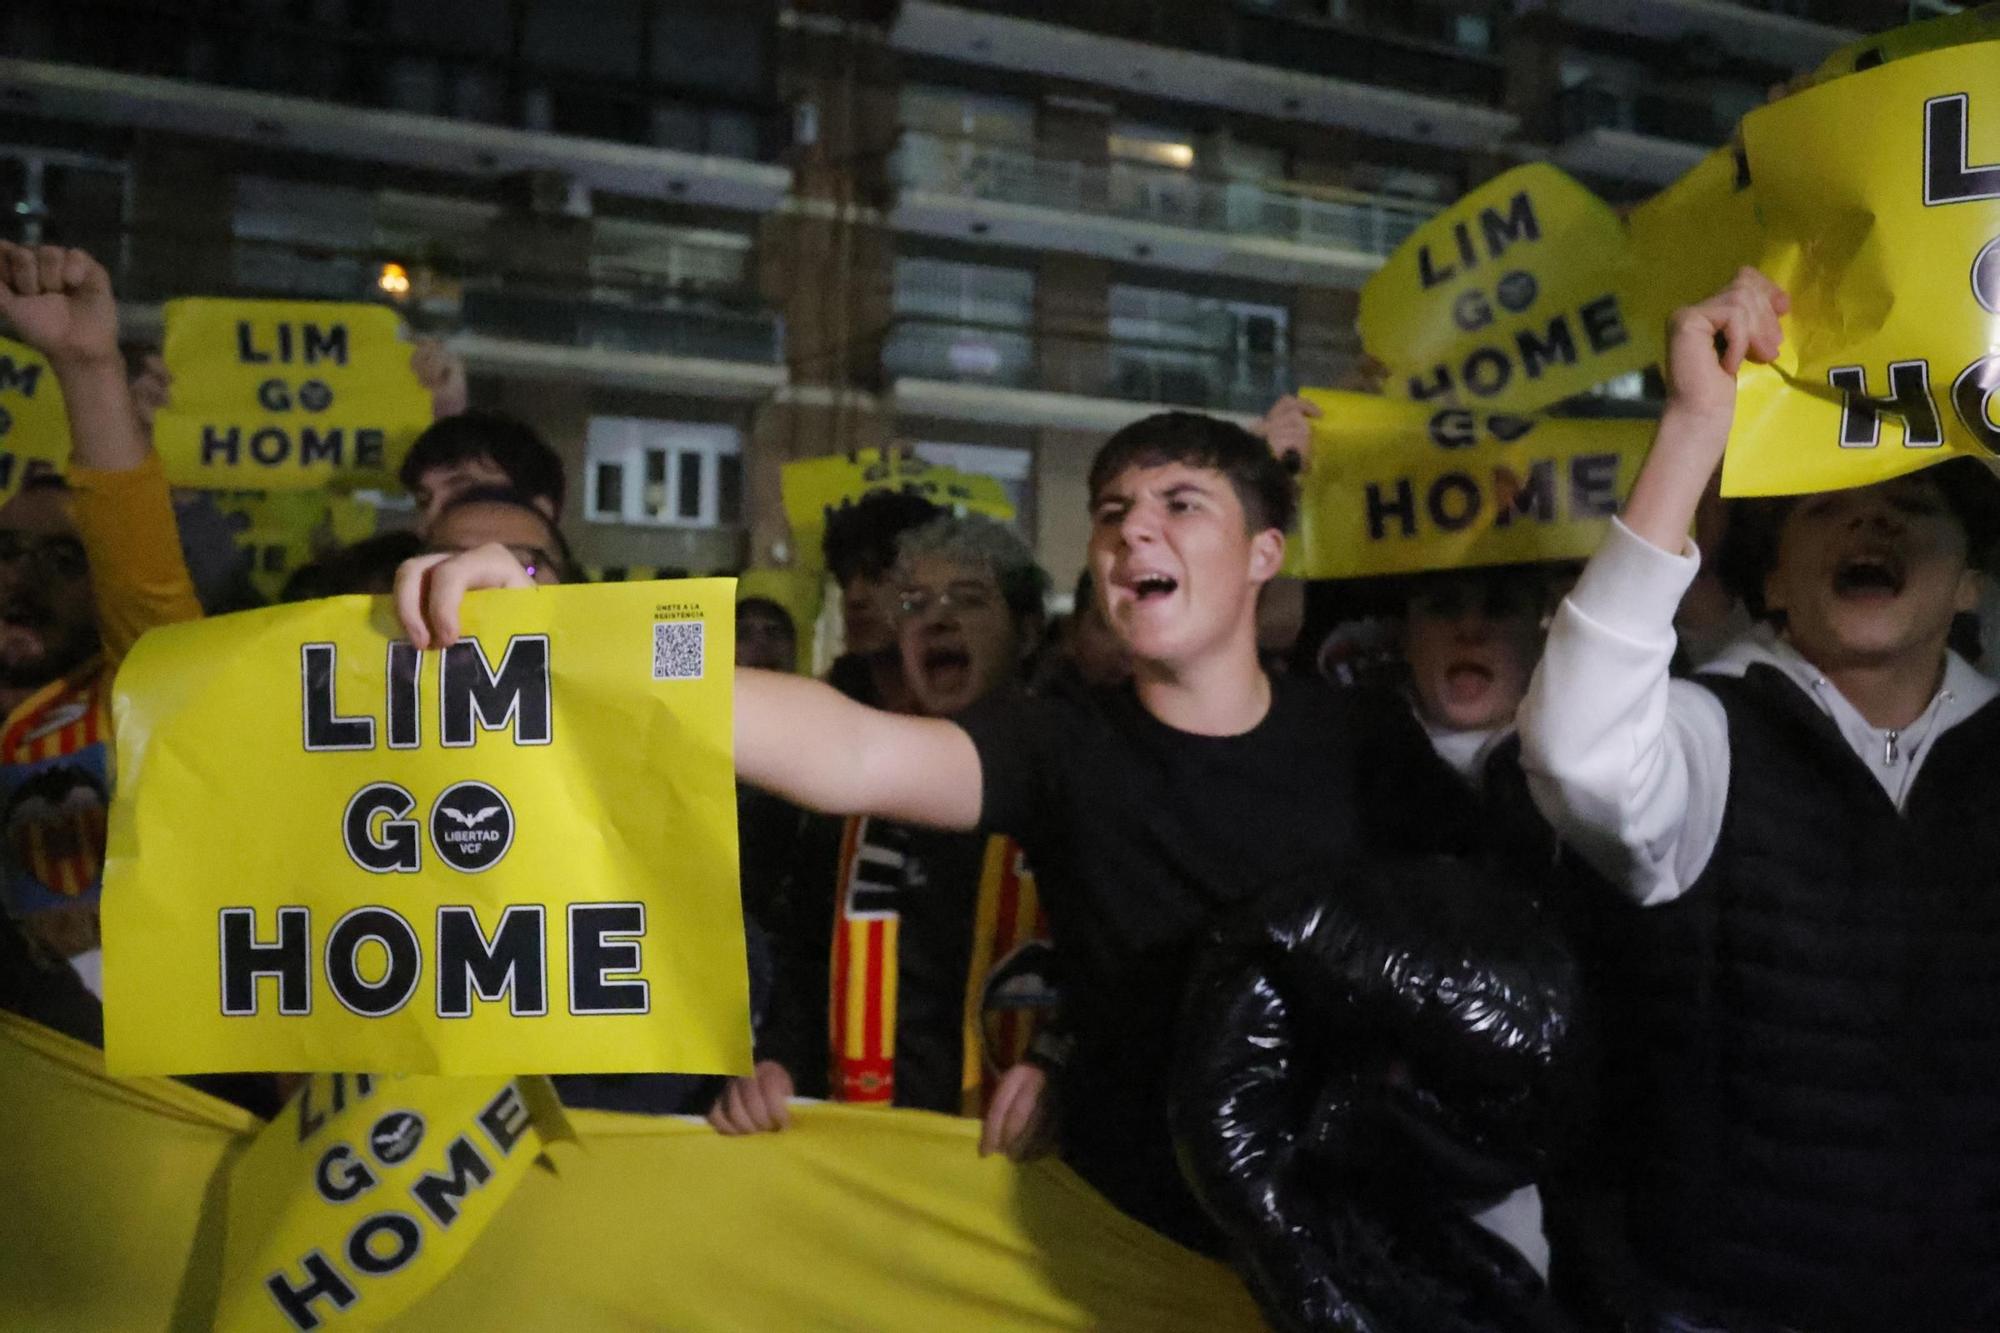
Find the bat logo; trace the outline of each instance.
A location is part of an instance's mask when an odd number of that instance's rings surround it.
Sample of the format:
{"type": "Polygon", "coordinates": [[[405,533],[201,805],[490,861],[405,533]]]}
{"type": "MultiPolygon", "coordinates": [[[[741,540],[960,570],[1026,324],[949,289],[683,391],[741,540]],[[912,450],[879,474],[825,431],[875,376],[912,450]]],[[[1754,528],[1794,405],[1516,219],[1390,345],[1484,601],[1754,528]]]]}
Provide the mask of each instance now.
{"type": "Polygon", "coordinates": [[[409,1158],[421,1144],[425,1127],[422,1118],[412,1111],[397,1111],[386,1114],[376,1121],[369,1133],[369,1146],[376,1158],[385,1166],[392,1166],[409,1158]]]}
{"type": "Polygon", "coordinates": [[[465,873],[480,873],[498,863],[512,844],[516,821],[512,807],[498,790],[483,782],[462,781],[442,791],[432,806],[429,821],[430,839],[437,855],[447,866],[465,873]]]}

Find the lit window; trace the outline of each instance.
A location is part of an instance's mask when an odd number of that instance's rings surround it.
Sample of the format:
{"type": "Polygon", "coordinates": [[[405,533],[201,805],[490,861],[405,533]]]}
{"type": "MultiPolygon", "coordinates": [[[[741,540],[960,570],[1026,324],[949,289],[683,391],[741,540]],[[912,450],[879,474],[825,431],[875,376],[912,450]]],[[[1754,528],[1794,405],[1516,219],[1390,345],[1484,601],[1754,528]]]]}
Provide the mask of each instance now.
{"type": "Polygon", "coordinates": [[[591,419],[587,440],[589,492],[585,510],[593,521],[649,526],[708,528],[730,526],[741,520],[741,432],[728,425],[601,417],[591,419]]]}

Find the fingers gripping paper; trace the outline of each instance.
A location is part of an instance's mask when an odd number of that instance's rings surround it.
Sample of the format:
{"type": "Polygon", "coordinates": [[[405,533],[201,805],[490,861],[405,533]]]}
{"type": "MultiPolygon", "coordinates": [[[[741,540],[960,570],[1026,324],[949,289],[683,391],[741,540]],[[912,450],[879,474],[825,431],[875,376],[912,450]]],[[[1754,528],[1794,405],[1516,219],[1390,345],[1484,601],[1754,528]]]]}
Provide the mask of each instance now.
{"type": "Polygon", "coordinates": [[[1725,495],[1791,494],[1870,484],[1961,455],[2000,456],[2000,178],[2000,42],[1985,42],[1914,56],[1808,90],[1753,113],[1745,122],[1746,148],[1768,238],[1761,269],[1792,294],[1784,348],[1776,363],[1744,371],[1723,477],[1725,495]]]}
{"type": "Polygon", "coordinates": [[[592,1071],[748,1072],[747,976],[737,877],[732,766],[733,583],[697,580],[475,594],[464,607],[466,638],[446,651],[419,652],[395,636],[387,599],[343,598],[180,626],[142,639],[117,679],[119,783],[111,819],[105,910],[107,1058],[121,1072],[350,1069],[453,1074],[592,1071]]]}

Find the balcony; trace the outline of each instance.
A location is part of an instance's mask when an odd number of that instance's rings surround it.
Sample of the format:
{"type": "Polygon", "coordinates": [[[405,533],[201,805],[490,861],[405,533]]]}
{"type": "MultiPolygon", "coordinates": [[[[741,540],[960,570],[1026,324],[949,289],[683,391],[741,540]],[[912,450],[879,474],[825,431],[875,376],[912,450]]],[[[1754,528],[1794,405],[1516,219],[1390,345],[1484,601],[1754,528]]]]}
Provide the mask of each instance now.
{"type": "Polygon", "coordinates": [[[1066,251],[1280,283],[1359,286],[1433,210],[1415,202],[1335,190],[1279,188],[1258,182],[1212,180],[1169,168],[1126,162],[1097,165],[1046,156],[1022,148],[906,131],[895,161],[901,199],[892,218],[899,229],[925,234],[1066,251]]]}
{"type": "Polygon", "coordinates": [[[890,42],[907,53],[1103,86],[1136,95],[1217,106],[1282,120],[1338,126],[1393,139],[1470,149],[1504,140],[1518,128],[1515,116],[1497,109],[1505,80],[1502,65],[1490,56],[1381,30],[1363,31],[1332,23],[1221,5],[1171,10],[1140,4],[1078,6],[1059,0],[974,0],[966,5],[904,0],[890,42]]]}
{"type": "Polygon", "coordinates": [[[0,57],[0,99],[14,114],[83,122],[128,132],[135,124],[157,134],[179,134],[244,144],[280,155],[312,154],[378,166],[405,166],[488,180],[529,172],[556,172],[590,189],[616,195],[763,213],[779,207],[790,189],[790,173],[783,167],[733,157],[480,123],[471,120],[347,106],[299,97],[218,87],[178,79],[0,57]]]}
{"type": "Polygon", "coordinates": [[[114,264],[115,286],[134,320],[128,334],[155,336],[160,302],[187,295],[306,300],[368,301],[397,307],[419,332],[442,335],[476,373],[748,400],[761,399],[786,382],[778,318],[745,292],[651,283],[638,276],[596,277],[586,284],[520,268],[465,277],[412,263],[403,272],[409,290],[394,298],[384,288],[409,256],[363,245],[311,244],[240,237],[219,243],[210,237],[150,231],[128,233],[114,264]]]}
{"type": "Polygon", "coordinates": [[[1560,11],[1566,20],[1587,27],[1669,43],[1705,38],[1724,51],[1788,72],[1812,68],[1838,48],[1871,31],[1904,22],[1905,5],[1877,0],[1762,0],[1761,4],[1724,0],[1564,0],[1560,11]]]}
{"type": "Polygon", "coordinates": [[[1563,139],[1553,159],[1568,170],[1665,186],[1677,179],[1733,134],[1734,121],[1718,113],[1712,103],[1651,92],[1632,94],[1590,83],[1564,90],[1559,105],[1563,139]]]}
{"type": "Polygon", "coordinates": [[[884,362],[900,411],[1009,424],[1112,430],[1144,413],[1129,405],[1198,409],[1241,420],[1261,415],[1278,397],[1300,386],[1335,383],[1351,368],[1349,358],[1335,353],[1256,354],[1178,342],[1145,343],[1070,335],[1052,335],[982,324],[905,317],[897,319],[885,343],[884,362]]]}

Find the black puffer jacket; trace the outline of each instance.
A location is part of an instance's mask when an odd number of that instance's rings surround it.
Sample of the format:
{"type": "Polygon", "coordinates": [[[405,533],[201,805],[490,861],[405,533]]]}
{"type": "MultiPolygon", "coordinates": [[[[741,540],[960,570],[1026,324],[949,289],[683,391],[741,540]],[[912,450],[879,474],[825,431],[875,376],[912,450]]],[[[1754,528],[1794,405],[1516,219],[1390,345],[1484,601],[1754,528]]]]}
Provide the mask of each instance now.
{"type": "Polygon", "coordinates": [[[1239,1265],[1273,1323],[1281,1329],[1443,1333],[1561,1327],[1535,1274],[1512,1248],[1470,1220],[1470,1214],[1534,1179],[1559,1128],[1572,1061],[1575,965],[1532,903],[1461,862],[1433,857],[1372,866],[1339,883],[1276,892],[1260,915],[1217,940],[1191,979],[1171,1114],[1180,1164],[1196,1194],[1228,1236],[1239,1265]]]}

